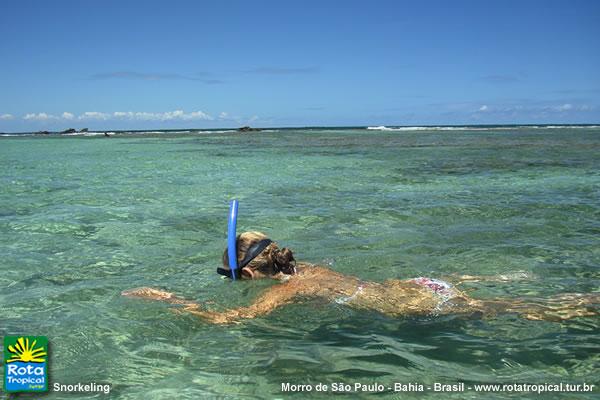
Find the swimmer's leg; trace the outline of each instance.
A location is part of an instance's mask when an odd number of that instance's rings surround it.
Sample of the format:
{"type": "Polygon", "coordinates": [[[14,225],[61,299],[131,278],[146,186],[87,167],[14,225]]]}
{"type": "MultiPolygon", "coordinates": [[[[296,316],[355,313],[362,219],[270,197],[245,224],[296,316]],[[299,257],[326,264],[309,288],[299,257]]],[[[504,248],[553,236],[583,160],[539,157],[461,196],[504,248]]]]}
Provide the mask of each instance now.
{"type": "Polygon", "coordinates": [[[451,282],[456,285],[464,283],[475,282],[511,282],[515,281],[532,280],[536,278],[532,274],[524,271],[516,271],[504,274],[494,275],[481,275],[483,276],[466,275],[450,276],[445,279],[451,282]]]}
{"type": "Polygon", "coordinates": [[[459,306],[458,312],[480,312],[485,316],[493,316],[502,313],[517,313],[522,317],[531,320],[560,321],[578,317],[586,317],[599,315],[600,299],[600,293],[593,293],[591,294],[566,294],[552,297],[548,299],[506,300],[483,300],[469,299],[464,304],[459,306]]]}

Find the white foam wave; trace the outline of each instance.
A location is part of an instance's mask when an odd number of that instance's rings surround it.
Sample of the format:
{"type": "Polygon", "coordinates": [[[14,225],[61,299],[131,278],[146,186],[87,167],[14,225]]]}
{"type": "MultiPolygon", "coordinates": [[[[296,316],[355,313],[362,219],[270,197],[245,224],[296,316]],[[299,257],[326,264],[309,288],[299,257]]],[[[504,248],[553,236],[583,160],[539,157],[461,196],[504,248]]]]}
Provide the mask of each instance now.
{"type": "Polygon", "coordinates": [[[194,133],[209,133],[207,134],[214,133],[225,133],[236,132],[236,130],[201,130],[199,131],[194,131],[194,133]]]}
{"type": "Polygon", "coordinates": [[[449,130],[447,131],[454,130],[486,130],[490,128],[477,128],[457,127],[453,127],[431,126],[432,127],[424,126],[416,126],[398,127],[394,127],[378,126],[376,127],[367,127],[367,130],[392,131],[413,131],[436,130],[449,130]]]}
{"type": "Polygon", "coordinates": [[[595,129],[600,128],[600,125],[587,125],[583,126],[569,125],[549,125],[545,126],[524,126],[526,127],[534,129],[595,129]]]}
{"type": "Polygon", "coordinates": [[[171,134],[184,133],[188,133],[191,131],[160,131],[156,130],[154,131],[121,131],[119,132],[123,134],[136,135],[157,134],[162,134],[167,135],[171,134]]]}
{"type": "Polygon", "coordinates": [[[397,127],[375,126],[366,128],[367,130],[390,131],[470,131],[491,131],[504,130],[527,129],[595,129],[600,128],[600,125],[576,126],[572,125],[516,125],[514,126],[504,126],[488,127],[476,126],[472,127],[466,126],[415,126],[397,127]]]}
{"type": "Polygon", "coordinates": [[[97,132],[94,131],[90,132],[78,132],[72,133],[62,134],[62,136],[99,136],[104,135],[106,134],[110,136],[115,135],[115,132],[97,132]]]}

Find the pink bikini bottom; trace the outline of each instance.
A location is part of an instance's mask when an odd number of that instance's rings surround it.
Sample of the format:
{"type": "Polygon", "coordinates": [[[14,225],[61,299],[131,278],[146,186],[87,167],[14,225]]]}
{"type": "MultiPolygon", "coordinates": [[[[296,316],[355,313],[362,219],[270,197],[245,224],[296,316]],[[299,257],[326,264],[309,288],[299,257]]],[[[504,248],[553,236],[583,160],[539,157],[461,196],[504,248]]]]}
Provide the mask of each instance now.
{"type": "Polygon", "coordinates": [[[441,296],[446,300],[454,296],[454,292],[452,286],[448,283],[441,280],[423,277],[419,277],[411,280],[413,282],[419,285],[426,287],[430,289],[437,294],[441,296]]]}

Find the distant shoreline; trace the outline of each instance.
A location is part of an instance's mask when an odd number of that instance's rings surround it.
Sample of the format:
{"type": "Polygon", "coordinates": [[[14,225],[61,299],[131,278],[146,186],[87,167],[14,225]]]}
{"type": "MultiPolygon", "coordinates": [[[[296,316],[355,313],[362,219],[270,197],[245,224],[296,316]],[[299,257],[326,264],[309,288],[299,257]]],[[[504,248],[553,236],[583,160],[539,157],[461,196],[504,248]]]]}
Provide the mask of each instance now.
{"type": "MultiPolygon", "coordinates": [[[[288,131],[301,130],[359,130],[382,131],[410,131],[439,130],[443,131],[460,130],[485,130],[523,128],[538,129],[585,128],[600,128],[600,123],[586,123],[584,124],[500,124],[436,125],[408,125],[334,126],[260,127],[260,132],[288,131]]],[[[237,128],[170,128],[168,129],[109,129],[82,131],[67,133],[63,131],[32,131],[10,132],[0,132],[0,136],[19,136],[23,135],[40,136],[98,136],[107,133],[111,134],[174,133],[228,133],[239,132],[237,128]]]]}

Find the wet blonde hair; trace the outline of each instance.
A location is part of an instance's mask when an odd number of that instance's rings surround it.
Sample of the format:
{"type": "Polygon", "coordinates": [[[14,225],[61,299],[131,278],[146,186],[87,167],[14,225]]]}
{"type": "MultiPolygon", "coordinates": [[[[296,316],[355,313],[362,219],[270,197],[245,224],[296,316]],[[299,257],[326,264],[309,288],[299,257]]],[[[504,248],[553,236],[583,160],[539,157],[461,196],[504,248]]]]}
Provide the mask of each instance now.
{"type": "MultiPolygon", "coordinates": [[[[253,270],[259,270],[266,274],[272,275],[276,273],[281,269],[283,273],[291,273],[286,272],[287,268],[294,259],[292,251],[286,248],[280,249],[276,243],[272,242],[260,253],[245,266],[253,270]]],[[[244,259],[250,248],[260,241],[268,238],[265,234],[257,231],[249,231],[238,235],[236,241],[238,266],[244,259]]],[[[223,268],[229,270],[229,261],[228,250],[226,247],[223,254],[223,268]]]]}

